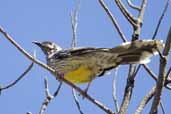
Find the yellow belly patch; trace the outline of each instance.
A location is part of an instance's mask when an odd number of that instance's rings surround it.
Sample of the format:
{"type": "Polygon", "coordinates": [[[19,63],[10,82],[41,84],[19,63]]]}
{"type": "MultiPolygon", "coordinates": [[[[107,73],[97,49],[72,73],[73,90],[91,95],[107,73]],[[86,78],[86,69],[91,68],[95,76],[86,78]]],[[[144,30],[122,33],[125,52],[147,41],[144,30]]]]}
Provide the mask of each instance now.
{"type": "Polygon", "coordinates": [[[87,66],[85,65],[80,66],[78,69],[77,69],[73,71],[71,71],[65,74],[64,77],[66,79],[72,82],[73,83],[77,84],[89,82],[94,78],[92,77],[96,77],[94,76],[93,75],[92,69],[91,69],[87,66]]]}

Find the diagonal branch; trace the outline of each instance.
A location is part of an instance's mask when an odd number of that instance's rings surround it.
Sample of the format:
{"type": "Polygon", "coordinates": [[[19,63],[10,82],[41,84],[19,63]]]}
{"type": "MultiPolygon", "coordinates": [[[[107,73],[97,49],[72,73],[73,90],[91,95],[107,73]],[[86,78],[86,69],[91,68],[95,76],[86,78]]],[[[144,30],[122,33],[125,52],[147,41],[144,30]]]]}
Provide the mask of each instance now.
{"type": "Polygon", "coordinates": [[[171,78],[171,65],[168,71],[167,70],[166,78],[164,79],[168,80],[166,79],[171,78]]]}
{"type": "MultiPolygon", "coordinates": [[[[0,28],[0,32],[4,35],[6,39],[12,43],[21,53],[31,61],[35,63],[45,69],[54,74],[56,74],[55,70],[50,67],[47,65],[38,60],[33,57],[26,51],[17,43],[14,41],[12,37],[5,32],[2,28],[1,26],[0,28]]],[[[71,87],[73,88],[86,98],[94,104],[104,111],[109,114],[114,114],[114,112],[113,112],[108,108],[105,106],[100,102],[91,97],[90,95],[86,94],[85,93],[85,92],[74,84],[62,77],[60,77],[60,79],[71,87]]]]}
{"type": "Polygon", "coordinates": [[[145,69],[155,81],[157,81],[157,77],[151,70],[148,66],[149,65],[143,64],[143,66],[145,69]]]}
{"type": "Polygon", "coordinates": [[[136,114],[141,114],[143,110],[146,105],[151,99],[154,95],[155,90],[156,86],[155,85],[143,99],[140,103],[135,113],[136,114]]]}
{"type": "Polygon", "coordinates": [[[141,9],[138,16],[138,21],[140,21],[142,23],[145,11],[145,9],[147,4],[147,0],[143,0],[141,7],[141,9]]]}
{"type": "Polygon", "coordinates": [[[165,114],[166,114],[164,106],[162,102],[160,100],[160,106],[162,110],[162,113],[165,114]]]}
{"type": "Polygon", "coordinates": [[[163,51],[163,57],[160,57],[160,66],[158,79],[156,85],[157,86],[155,92],[154,98],[150,112],[150,114],[157,114],[158,110],[157,111],[158,107],[158,106],[160,102],[162,91],[164,85],[165,79],[165,70],[168,59],[169,51],[171,47],[171,26],[167,37],[167,38],[165,47],[163,51]]]}
{"type": "Polygon", "coordinates": [[[26,70],[13,82],[4,87],[0,87],[0,94],[1,92],[1,91],[9,88],[14,86],[16,84],[25,76],[26,76],[26,74],[30,71],[33,66],[34,63],[32,62],[26,70]]]}
{"type": "Polygon", "coordinates": [[[121,29],[120,28],[115,18],[112,14],[108,7],[107,6],[104,2],[103,0],[99,0],[99,2],[104,9],[108,15],[112,22],[119,34],[123,41],[124,42],[126,42],[127,41],[125,36],[121,29]]]}
{"type": "Polygon", "coordinates": [[[72,93],[74,97],[74,100],[76,104],[80,114],[84,114],[81,108],[79,101],[77,97],[76,92],[73,88],[72,90],[72,93]]]}
{"type": "Polygon", "coordinates": [[[136,26],[136,21],[131,13],[129,12],[121,1],[122,0],[115,0],[115,1],[117,5],[120,9],[123,14],[130,23],[134,26],[136,26]]]}
{"type": "Polygon", "coordinates": [[[153,35],[152,39],[156,39],[155,38],[158,32],[159,28],[164,16],[165,15],[169,5],[169,0],[167,0],[166,4],[162,13],[160,17],[155,31],[153,35]]]}
{"type": "MultiPolygon", "coordinates": [[[[145,65],[145,63],[143,66],[145,69],[153,79],[157,82],[157,78],[156,74],[154,74],[148,66],[149,65],[145,65]]],[[[164,87],[169,90],[171,90],[171,87],[168,85],[171,83],[171,79],[170,81],[167,77],[168,73],[167,73],[165,78],[164,87]]],[[[169,69],[170,71],[171,69],[171,68],[169,69]]]]}

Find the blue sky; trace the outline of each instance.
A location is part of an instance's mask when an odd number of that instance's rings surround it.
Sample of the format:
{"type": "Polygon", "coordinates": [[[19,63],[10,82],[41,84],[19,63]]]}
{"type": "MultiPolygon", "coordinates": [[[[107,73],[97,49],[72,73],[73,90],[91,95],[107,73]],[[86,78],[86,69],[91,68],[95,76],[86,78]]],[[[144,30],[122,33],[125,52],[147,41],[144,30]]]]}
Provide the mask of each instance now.
{"type": "MultiPolygon", "coordinates": [[[[28,0],[30,1],[17,0],[13,1],[9,0],[1,0],[0,9],[0,24],[22,47],[32,54],[35,48],[37,51],[37,58],[45,62],[44,54],[35,46],[30,42],[35,41],[54,41],[62,47],[65,48],[70,48],[71,44],[72,33],[70,16],[70,12],[75,9],[77,2],[76,0],[69,1],[67,0],[28,0]]],[[[1,114],[25,114],[29,111],[35,114],[39,112],[41,104],[43,101],[45,96],[44,89],[44,77],[48,77],[50,91],[52,94],[57,87],[58,83],[50,73],[36,65],[32,69],[23,80],[19,82],[16,86],[2,92],[0,99],[1,114]]],[[[113,26],[110,20],[98,2],[98,0],[81,0],[80,9],[78,19],[77,44],[78,47],[92,46],[95,47],[113,47],[119,45],[122,41],[116,30],[113,26]]],[[[1,55],[0,59],[1,67],[0,85],[5,85],[16,79],[27,67],[31,62],[26,58],[0,34],[0,51],[1,55]]],[[[112,98],[112,84],[114,72],[112,70],[110,75],[98,78],[94,81],[89,90],[90,95],[100,101],[113,110],[114,104],[112,98]]],[[[50,104],[45,114],[63,113],[64,114],[73,113],[78,114],[78,112],[74,102],[70,87],[64,84],[59,94],[50,104]]],[[[156,1],[154,0],[149,0],[147,6],[144,19],[144,22],[140,38],[143,39],[150,39],[154,32],[156,25],[165,3],[165,1],[161,0],[156,1]]],[[[137,75],[133,94],[128,111],[129,114],[134,113],[137,106],[143,97],[151,88],[155,83],[153,79],[149,76],[143,68],[137,75]]],[[[105,0],[120,25],[128,40],[131,40],[132,29],[117,7],[113,0],[105,0]]],[[[128,70],[128,65],[119,67],[118,75],[117,92],[119,103],[121,102],[124,92],[128,70]]],[[[165,41],[171,22],[171,7],[170,5],[158,33],[157,38],[165,41]]],[[[79,97],[82,109],[85,114],[93,113],[98,114],[105,114],[102,110],[98,108],[86,99],[82,100],[82,97],[79,97]]],[[[167,113],[171,112],[169,108],[171,104],[167,99],[171,99],[170,91],[164,89],[162,99],[167,113]]],[[[156,55],[148,65],[158,75],[159,63],[159,57],[156,55]]],[[[144,114],[148,113],[151,106],[151,101],[142,113],[144,114]]],[[[133,15],[137,15],[136,11],[129,9],[133,15]]],[[[80,85],[80,87],[85,88],[85,85],[80,85]]],[[[171,64],[170,60],[168,64],[171,64]]]]}

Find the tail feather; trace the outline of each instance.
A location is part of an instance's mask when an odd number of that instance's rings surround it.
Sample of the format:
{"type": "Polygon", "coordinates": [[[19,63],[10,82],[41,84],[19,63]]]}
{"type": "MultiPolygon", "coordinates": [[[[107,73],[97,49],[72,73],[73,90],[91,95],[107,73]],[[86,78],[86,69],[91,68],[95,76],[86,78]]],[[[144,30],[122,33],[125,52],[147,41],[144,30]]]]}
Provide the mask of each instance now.
{"type": "Polygon", "coordinates": [[[145,64],[149,62],[150,62],[150,57],[152,57],[154,55],[158,54],[158,50],[159,50],[163,49],[164,45],[163,45],[162,41],[158,40],[139,40],[132,42],[128,42],[116,47],[111,49],[112,53],[118,54],[118,57],[117,57],[119,61],[118,60],[118,64],[145,64]]]}

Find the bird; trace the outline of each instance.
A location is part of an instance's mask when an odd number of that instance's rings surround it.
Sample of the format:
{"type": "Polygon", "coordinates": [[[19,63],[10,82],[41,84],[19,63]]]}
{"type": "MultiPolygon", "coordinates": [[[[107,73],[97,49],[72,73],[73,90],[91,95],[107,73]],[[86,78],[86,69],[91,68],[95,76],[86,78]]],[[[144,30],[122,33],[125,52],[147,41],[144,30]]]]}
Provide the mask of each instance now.
{"type": "Polygon", "coordinates": [[[56,73],[54,76],[57,78],[58,76],[62,76],[67,80],[75,84],[78,84],[89,83],[97,77],[102,76],[108,71],[117,67],[120,65],[135,64],[146,64],[150,62],[150,58],[155,55],[157,55],[164,47],[164,43],[160,40],[135,40],[135,41],[123,43],[115,47],[109,48],[84,47],[77,47],[69,49],[63,49],[58,45],[53,42],[47,41],[40,42],[36,41],[32,42],[35,44],[39,47],[40,47],[46,57],[47,65],[54,69],[56,73]]]}

